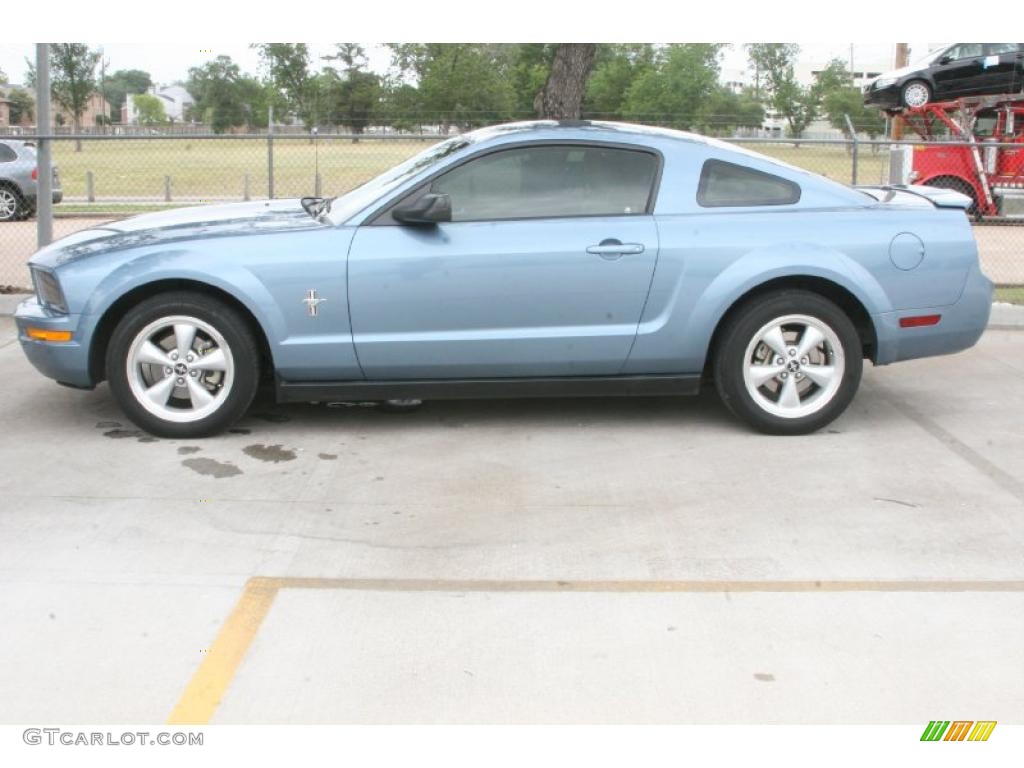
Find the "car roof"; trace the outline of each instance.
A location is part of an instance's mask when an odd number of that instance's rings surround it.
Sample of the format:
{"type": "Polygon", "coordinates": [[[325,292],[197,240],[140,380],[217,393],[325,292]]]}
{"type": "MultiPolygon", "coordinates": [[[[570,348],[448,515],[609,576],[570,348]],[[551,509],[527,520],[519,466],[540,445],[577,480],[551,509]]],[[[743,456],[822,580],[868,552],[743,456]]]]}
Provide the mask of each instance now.
{"type": "Polygon", "coordinates": [[[659,138],[694,143],[717,145],[717,141],[704,136],[674,129],[623,122],[588,120],[533,120],[507,123],[480,128],[464,135],[475,142],[484,141],[502,136],[527,134],[522,137],[529,139],[528,134],[553,131],[579,132],[587,134],[605,134],[604,138],[613,138],[617,136],[629,136],[647,138],[659,138]]]}

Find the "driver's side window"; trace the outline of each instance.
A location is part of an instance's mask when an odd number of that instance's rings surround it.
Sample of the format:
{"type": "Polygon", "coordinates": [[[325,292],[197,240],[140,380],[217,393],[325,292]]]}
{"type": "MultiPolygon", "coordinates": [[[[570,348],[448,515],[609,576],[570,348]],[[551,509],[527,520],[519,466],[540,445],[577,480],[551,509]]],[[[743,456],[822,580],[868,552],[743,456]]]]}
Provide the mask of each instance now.
{"type": "Polygon", "coordinates": [[[573,144],[569,145],[538,145],[501,150],[470,161],[437,178],[431,185],[430,192],[447,194],[451,200],[452,222],[590,216],[637,215],[648,213],[658,166],[657,157],[651,152],[606,146],[573,144]]]}
{"type": "Polygon", "coordinates": [[[951,49],[947,55],[951,60],[959,60],[980,57],[982,54],[983,44],[979,43],[964,43],[958,45],[951,49]]]}

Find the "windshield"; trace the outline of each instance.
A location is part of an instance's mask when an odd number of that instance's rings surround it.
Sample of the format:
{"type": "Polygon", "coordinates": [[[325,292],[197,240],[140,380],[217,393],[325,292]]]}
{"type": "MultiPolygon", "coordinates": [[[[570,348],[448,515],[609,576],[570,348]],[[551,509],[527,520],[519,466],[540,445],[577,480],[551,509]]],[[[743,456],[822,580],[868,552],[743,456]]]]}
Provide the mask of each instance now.
{"type": "Polygon", "coordinates": [[[950,47],[949,45],[934,49],[918,60],[910,64],[909,66],[914,69],[920,69],[925,68],[931,65],[947,51],[950,47]]]}
{"type": "Polygon", "coordinates": [[[334,200],[327,216],[335,225],[345,221],[410,178],[438,163],[452,154],[470,145],[473,140],[467,136],[458,136],[432,146],[400,164],[334,200]]]}

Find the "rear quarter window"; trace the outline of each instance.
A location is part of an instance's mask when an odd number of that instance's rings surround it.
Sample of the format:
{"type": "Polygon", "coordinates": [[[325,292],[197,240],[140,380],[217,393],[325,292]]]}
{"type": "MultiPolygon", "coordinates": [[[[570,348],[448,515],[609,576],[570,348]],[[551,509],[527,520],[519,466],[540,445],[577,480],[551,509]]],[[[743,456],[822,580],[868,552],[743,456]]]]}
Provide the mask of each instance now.
{"type": "Polygon", "coordinates": [[[8,145],[4,144],[0,144],[0,163],[16,161],[17,155],[13,149],[8,145]]]}
{"type": "Polygon", "coordinates": [[[701,172],[696,201],[703,207],[739,207],[785,205],[798,202],[802,194],[799,185],[786,179],[741,165],[713,159],[705,162],[701,172]]]}

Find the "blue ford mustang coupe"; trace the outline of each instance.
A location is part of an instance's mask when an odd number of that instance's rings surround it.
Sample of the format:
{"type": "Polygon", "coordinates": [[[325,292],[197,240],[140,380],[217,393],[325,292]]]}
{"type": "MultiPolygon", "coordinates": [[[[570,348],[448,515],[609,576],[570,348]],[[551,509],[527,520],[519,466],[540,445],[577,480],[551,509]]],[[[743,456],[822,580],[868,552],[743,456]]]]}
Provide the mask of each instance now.
{"type": "Polygon", "coordinates": [[[39,251],[30,261],[36,292],[16,312],[20,341],[29,359],[44,374],[72,387],[90,388],[104,380],[129,418],[151,434],[192,438],[222,431],[246,412],[262,379],[273,381],[279,401],[385,400],[489,397],[694,394],[710,378],[732,412],[764,432],[792,435],[816,430],[840,415],[856,393],[865,357],[877,365],[962,350],[976,343],[987,323],[993,286],[982,274],[962,194],[923,187],[853,189],[738,147],[680,132],[627,124],[532,122],[490,127],[442,142],[343,196],[222,205],[148,214],[76,233],[39,251]]]}

